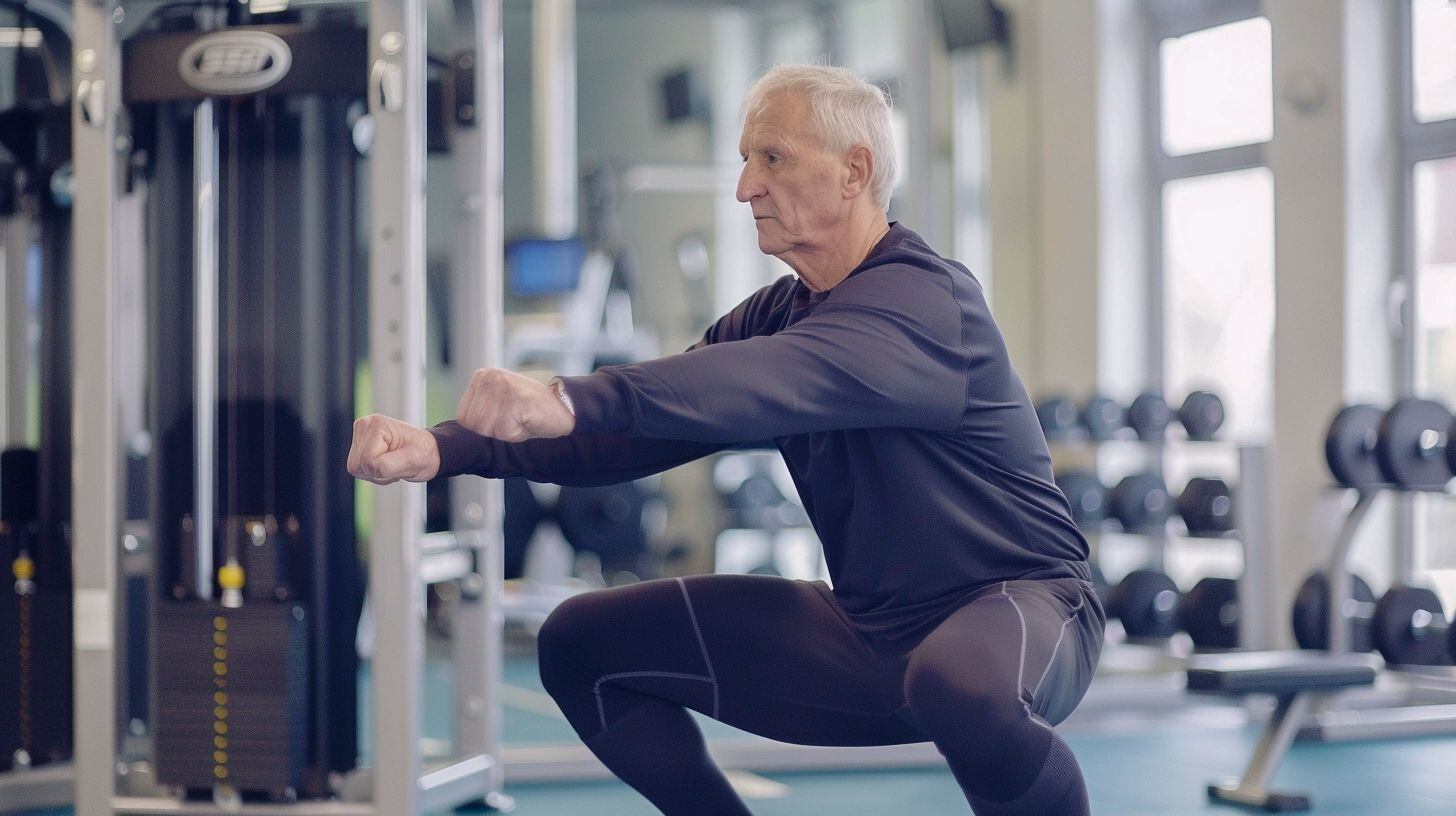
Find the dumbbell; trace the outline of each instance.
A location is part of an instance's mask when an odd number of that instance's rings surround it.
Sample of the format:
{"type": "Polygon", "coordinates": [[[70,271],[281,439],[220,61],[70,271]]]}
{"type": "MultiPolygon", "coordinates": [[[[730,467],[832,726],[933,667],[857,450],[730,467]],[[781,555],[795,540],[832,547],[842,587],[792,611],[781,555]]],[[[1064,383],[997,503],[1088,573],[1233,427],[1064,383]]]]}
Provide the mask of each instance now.
{"type": "Polygon", "coordinates": [[[1426,588],[1395,585],[1377,603],[1374,616],[1374,638],[1377,649],[1388,663],[1407,665],[1450,665],[1456,649],[1456,629],[1447,621],[1442,603],[1434,592],[1426,588]]]}
{"type": "Polygon", "coordinates": [[[1188,633],[1196,649],[1233,649],[1239,647],[1240,611],[1238,592],[1238,582],[1235,578],[1209,576],[1201,579],[1184,595],[1178,605],[1178,620],[1180,628],[1188,633]]]}
{"type": "Polygon", "coordinates": [[[1106,605],[1108,616],[1119,618],[1129,639],[1169,638],[1178,631],[1179,592],[1177,586],[1167,574],[1154,570],[1144,569],[1131,572],[1109,592],[1106,605]]]}
{"type": "Polygon", "coordinates": [[[1135,432],[1140,440],[1147,441],[1161,440],[1173,418],[1173,411],[1161,394],[1149,391],[1141,394],[1133,400],[1127,411],[1127,423],[1135,432]]]}
{"type": "Polygon", "coordinates": [[[1095,474],[1085,470],[1068,470],[1054,474],[1055,481],[1068,501],[1073,521],[1080,527],[1094,527],[1107,518],[1108,491],[1095,474]]]}
{"type": "MultiPolygon", "coordinates": [[[[1327,576],[1322,572],[1314,572],[1306,578],[1297,594],[1292,615],[1292,625],[1296,642],[1302,649],[1327,650],[1329,646],[1329,601],[1330,595],[1327,576]]],[[[1376,604],[1376,598],[1368,583],[1360,576],[1351,574],[1351,596],[1345,599],[1340,608],[1349,621],[1349,650],[1356,652],[1369,652],[1375,647],[1372,627],[1376,604]]]]}
{"type": "Polygon", "coordinates": [[[1366,489],[1388,483],[1409,489],[1441,489],[1456,473],[1456,447],[1449,443],[1456,426],[1450,411],[1439,402],[1425,399],[1407,398],[1399,400],[1386,412],[1369,403],[1346,406],[1337,413],[1328,429],[1325,446],[1326,460],[1332,475],[1342,486],[1366,489]]]}
{"type": "Polygon", "coordinates": [[[1361,403],[1345,406],[1340,409],[1330,423],[1325,440],[1325,451],[1327,466],[1338,483],[1346,487],[1365,488],[1381,484],[1385,480],[1374,454],[1379,438],[1380,427],[1385,411],[1374,405],[1361,403]]]}
{"type": "Polygon", "coordinates": [[[1064,397],[1057,396],[1041,400],[1036,407],[1036,413],[1045,437],[1049,440],[1065,440],[1075,435],[1079,421],[1079,409],[1073,401],[1064,397]]]}
{"type": "Polygon", "coordinates": [[[1217,394],[1209,391],[1193,391],[1185,398],[1178,411],[1178,418],[1190,440],[1201,441],[1213,440],[1224,423],[1226,417],[1223,402],[1217,394]]]}
{"type": "Polygon", "coordinates": [[[1112,439],[1118,431],[1127,426],[1127,412],[1119,403],[1105,396],[1094,395],[1082,406],[1080,414],[1082,424],[1092,441],[1104,441],[1112,439]]]}
{"type": "Polygon", "coordinates": [[[1453,467],[1448,457],[1449,437],[1453,423],[1452,412],[1440,403],[1429,399],[1406,398],[1397,401],[1382,418],[1375,450],[1375,457],[1382,473],[1388,481],[1410,489],[1441,489],[1453,477],[1453,467]]]}
{"type": "Polygon", "coordinates": [[[1232,493],[1227,483],[1220,479],[1201,477],[1195,477],[1189,481],[1176,501],[1176,509],[1184,520],[1190,534],[1194,536],[1216,536],[1228,533],[1234,529],[1232,493]]]}
{"type": "Polygon", "coordinates": [[[1120,522],[1124,531],[1131,533],[1148,533],[1162,530],[1173,511],[1173,501],[1162,479],[1154,473],[1136,473],[1123,478],[1109,493],[1108,504],[1111,515],[1120,522]]]}

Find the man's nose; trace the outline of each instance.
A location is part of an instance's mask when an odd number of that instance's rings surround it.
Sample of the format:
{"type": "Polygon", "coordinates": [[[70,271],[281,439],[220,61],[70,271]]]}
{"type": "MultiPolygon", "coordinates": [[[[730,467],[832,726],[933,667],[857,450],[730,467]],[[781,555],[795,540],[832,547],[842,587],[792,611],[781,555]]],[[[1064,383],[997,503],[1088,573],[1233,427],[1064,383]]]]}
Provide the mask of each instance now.
{"type": "Polygon", "coordinates": [[[746,203],[763,194],[762,184],[757,181],[756,174],[753,170],[751,164],[745,163],[736,188],[736,197],[738,201],[746,203]]]}

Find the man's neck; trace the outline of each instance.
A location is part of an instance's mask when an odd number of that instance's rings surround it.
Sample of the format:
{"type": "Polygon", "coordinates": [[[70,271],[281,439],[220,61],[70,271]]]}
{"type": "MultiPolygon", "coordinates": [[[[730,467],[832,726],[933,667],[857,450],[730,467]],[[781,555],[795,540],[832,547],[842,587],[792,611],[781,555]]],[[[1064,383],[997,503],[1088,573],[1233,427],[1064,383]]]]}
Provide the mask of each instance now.
{"type": "Polygon", "coordinates": [[[838,240],[826,241],[823,247],[799,249],[778,257],[792,268],[801,280],[813,291],[827,291],[846,279],[853,270],[859,266],[889,230],[889,224],[883,212],[877,212],[864,223],[857,224],[838,240]]]}

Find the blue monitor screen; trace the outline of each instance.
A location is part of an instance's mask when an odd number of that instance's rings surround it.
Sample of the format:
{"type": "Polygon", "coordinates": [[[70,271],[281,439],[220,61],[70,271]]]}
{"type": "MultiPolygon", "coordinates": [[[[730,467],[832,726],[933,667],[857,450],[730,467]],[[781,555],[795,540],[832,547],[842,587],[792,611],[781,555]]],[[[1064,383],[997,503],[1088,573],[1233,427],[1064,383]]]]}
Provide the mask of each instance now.
{"type": "Polygon", "coordinates": [[[518,297],[536,297],[569,293],[576,288],[587,250],[583,242],[575,239],[519,239],[506,246],[509,294],[518,297]]]}

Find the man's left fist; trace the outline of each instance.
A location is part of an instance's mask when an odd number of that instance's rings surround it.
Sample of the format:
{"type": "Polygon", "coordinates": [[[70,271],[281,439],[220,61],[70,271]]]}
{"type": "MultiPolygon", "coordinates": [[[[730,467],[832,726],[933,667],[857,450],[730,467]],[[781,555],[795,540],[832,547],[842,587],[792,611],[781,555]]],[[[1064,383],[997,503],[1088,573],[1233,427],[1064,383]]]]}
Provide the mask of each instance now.
{"type": "Polygon", "coordinates": [[[522,375],[503,369],[478,369],[472,376],[470,383],[459,404],[457,419],[461,425],[481,435],[509,442],[518,442],[534,438],[565,436],[575,427],[575,418],[549,386],[522,375]]]}

